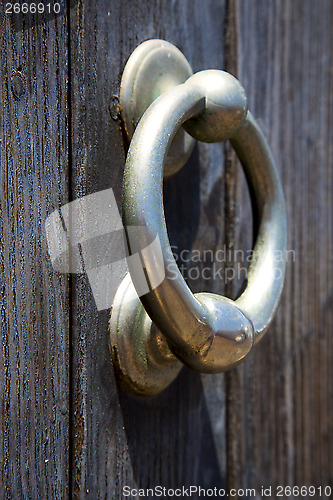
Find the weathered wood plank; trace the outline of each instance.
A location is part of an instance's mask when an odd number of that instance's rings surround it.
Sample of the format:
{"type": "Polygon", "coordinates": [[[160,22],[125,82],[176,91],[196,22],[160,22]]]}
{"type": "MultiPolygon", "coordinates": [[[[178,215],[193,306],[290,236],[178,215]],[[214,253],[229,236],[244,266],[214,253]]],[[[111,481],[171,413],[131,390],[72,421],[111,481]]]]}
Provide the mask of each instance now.
{"type": "Polygon", "coordinates": [[[56,208],[67,201],[68,190],[67,135],[67,24],[64,16],[37,25],[17,15],[12,17],[2,16],[0,37],[0,100],[1,104],[0,127],[1,142],[0,215],[1,350],[0,377],[0,497],[5,499],[22,498],[65,498],[68,493],[69,444],[68,439],[68,351],[69,311],[68,277],[53,272],[48,255],[44,225],[46,217],[56,208]]]}
{"type": "MultiPolygon", "coordinates": [[[[282,2],[262,0],[206,1],[204,6],[197,0],[178,2],[103,2],[74,2],[70,15],[70,52],[67,56],[67,25],[64,17],[34,26],[17,18],[13,25],[7,17],[1,20],[1,152],[0,205],[1,327],[3,362],[0,366],[1,421],[0,498],[67,498],[69,487],[74,497],[120,498],[123,485],[176,487],[180,485],[223,486],[227,479],[228,487],[258,487],[275,485],[332,484],[333,435],[332,338],[332,247],[333,65],[332,4],[329,0],[282,2]],[[107,326],[109,311],[97,313],[86,275],[73,278],[69,295],[68,278],[53,271],[47,256],[44,222],[48,214],[68,201],[68,149],[72,156],[71,200],[112,186],[119,203],[125,154],[120,123],[110,109],[111,97],[118,93],[121,74],[127,57],[142,40],[157,37],[169,40],[182,49],[195,70],[225,67],[240,78],[247,92],[250,107],[266,133],[281,172],[289,213],[289,247],[296,255],[290,254],[286,285],[279,313],[268,335],[244,365],[226,376],[227,402],[225,397],[223,376],[201,377],[185,368],[176,382],[160,396],[143,401],[130,396],[117,387],[110,362],[107,326]],[[71,100],[70,107],[71,143],[67,143],[67,61],[70,69],[71,100]],[[69,329],[71,333],[71,377],[69,373],[69,329]]],[[[186,168],[165,184],[165,209],[171,242],[179,256],[182,249],[210,250],[251,247],[250,202],[242,173],[228,146],[200,144],[186,168]]],[[[192,273],[188,278],[193,291],[209,290],[235,297],[243,280],[207,280],[192,273]]],[[[199,262],[199,270],[215,262],[199,262]]],[[[235,265],[228,258],[224,268],[235,265]]],[[[188,269],[198,264],[184,262],[188,269]]]]}
{"type": "MultiPolygon", "coordinates": [[[[265,339],[243,366],[228,375],[228,481],[230,487],[251,487],[285,485],[332,485],[333,435],[332,409],[333,399],[332,372],[332,276],[332,239],[333,223],[332,219],[333,89],[333,4],[328,0],[321,0],[315,3],[307,0],[277,2],[264,0],[234,0],[231,4],[236,21],[233,25],[233,38],[238,44],[237,73],[247,92],[250,108],[263,127],[277,162],[285,190],[289,221],[289,236],[288,247],[296,253],[289,256],[286,282],[281,305],[274,323],[265,339]]],[[[231,199],[235,205],[234,222],[240,227],[238,220],[245,220],[249,214],[242,214],[240,207],[244,185],[239,183],[238,192],[231,199]]],[[[244,244],[236,230],[234,234],[235,245],[241,248],[244,244]]]]}
{"type": "MultiPolygon", "coordinates": [[[[73,495],[79,498],[120,498],[123,485],[153,486],[159,484],[169,487],[193,484],[216,486],[224,484],[225,445],[224,434],[224,399],[223,376],[201,380],[198,374],[184,370],[177,381],[164,393],[152,399],[138,400],[124,393],[116,386],[108,348],[108,312],[97,312],[87,279],[83,276],[75,278],[73,289],[73,412],[73,447],[74,452],[73,495]]],[[[164,2],[141,2],[118,1],[80,2],[71,14],[71,49],[73,125],[72,133],[73,161],[73,199],[111,186],[120,202],[122,174],[125,158],[120,123],[111,118],[109,108],[112,96],[118,94],[121,75],[127,58],[138,44],[148,38],[161,38],[171,41],[183,51],[195,70],[223,67],[224,39],[224,2],[212,0],[206,1],[204,10],[200,1],[164,2]]],[[[222,242],[223,230],[217,232],[215,225],[221,223],[223,211],[223,193],[221,203],[215,204],[217,189],[222,185],[223,163],[223,146],[201,146],[195,152],[188,166],[165,186],[166,215],[172,244],[180,250],[194,247],[215,248],[222,242]]],[[[221,286],[216,280],[210,286],[221,292],[221,286]]],[[[201,290],[205,282],[191,284],[201,290]]]]}

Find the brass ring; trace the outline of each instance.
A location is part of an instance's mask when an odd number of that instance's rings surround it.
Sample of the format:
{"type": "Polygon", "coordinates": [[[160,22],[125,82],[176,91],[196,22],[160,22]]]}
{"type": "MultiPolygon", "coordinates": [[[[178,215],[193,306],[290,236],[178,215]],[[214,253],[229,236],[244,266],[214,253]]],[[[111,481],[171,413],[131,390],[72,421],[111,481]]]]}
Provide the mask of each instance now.
{"type": "MultiPolygon", "coordinates": [[[[141,226],[139,246],[143,249],[157,235],[161,246],[165,273],[164,281],[139,299],[136,306],[136,315],[145,316],[142,305],[159,331],[158,339],[165,339],[163,346],[165,357],[170,362],[170,349],[174,356],[185,364],[198,371],[212,373],[227,370],[242,361],[255,343],[261,339],[271,322],[279,301],[285,273],[286,231],[286,213],[284,197],[279,177],[271,151],[259,127],[248,110],[244,91],[237,80],[225,71],[207,70],[191,76],[186,82],[163,94],[151,104],[141,119],[132,138],[126,162],[123,185],[123,223],[125,227],[141,226]],[[259,229],[253,252],[255,256],[249,267],[245,290],[236,301],[211,293],[192,294],[175,263],[168,238],[164,217],[162,195],[163,165],[171,141],[181,124],[194,138],[208,142],[217,142],[229,139],[241,162],[255,198],[259,220],[259,229]]],[[[122,371],[126,370],[126,356],[120,354],[121,335],[126,315],[126,305],[120,304],[111,321],[111,331],[117,331],[112,341],[114,348],[116,362],[122,371]]],[[[135,338],[148,339],[151,334],[151,322],[139,321],[134,328],[135,338]]],[[[153,274],[156,263],[151,253],[142,253],[143,266],[153,274]]],[[[130,271],[134,284],[138,278],[136,267],[132,267],[130,271]]],[[[146,393],[144,384],[138,392],[146,393]]]]}

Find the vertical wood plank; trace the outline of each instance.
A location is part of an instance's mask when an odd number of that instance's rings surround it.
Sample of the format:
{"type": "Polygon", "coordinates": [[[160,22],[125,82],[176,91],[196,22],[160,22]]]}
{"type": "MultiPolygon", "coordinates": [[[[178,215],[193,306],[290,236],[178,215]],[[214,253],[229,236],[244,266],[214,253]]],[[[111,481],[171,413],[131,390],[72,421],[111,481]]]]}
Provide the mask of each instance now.
{"type": "MultiPolygon", "coordinates": [[[[3,362],[0,366],[1,419],[0,498],[65,498],[70,490],[76,498],[118,498],[125,484],[144,487],[199,484],[206,487],[225,486],[226,450],[229,488],[312,484],[316,486],[332,484],[333,425],[332,348],[332,240],[333,66],[332,5],[329,0],[288,2],[234,0],[227,3],[209,0],[203,9],[199,1],[167,2],[102,2],[97,5],[77,1],[70,13],[70,59],[67,55],[67,22],[63,16],[34,26],[29,20],[2,18],[0,59],[1,143],[0,211],[1,321],[3,362]],[[277,160],[285,190],[289,216],[289,261],[286,284],[280,310],[268,335],[244,365],[226,376],[227,406],[225,414],[224,376],[202,377],[185,368],[176,382],[162,395],[146,400],[132,398],[116,386],[108,349],[108,311],[97,313],[86,275],[73,277],[70,295],[67,276],[53,272],[47,254],[44,223],[48,214],[68,201],[67,61],[71,72],[71,123],[72,200],[112,186],[119,203],[125,154],[120,123],[110,105],[113,94],[118,94],[121,75],[127,57],[142,40],[155,37],[168,39],[182,49],[195,70],[223,66],[240,78],[248,95],[250,107],[265,132],[277,160]],[[71,374],[69,378],[68,329],[72,329],[71,374]],[[71,414],[71,441],[67,436],[71,414]],[[227,418],[227,445],[223,434],[227,418]]],[[[212,250],[250,247],[252,226],[249,222],[250,203],[243,175],[229,146],[200,144],[186,168],[165,184],[165,208],[171,242],[179,256],[181,250],[212,250]]],[[[237,296],[243,279],[207,280],[190,272],[192,261],[184,271],[194,292],[205,290],[237,296]]],[[[227,258],[224,269],[244,263],[227,258]]],[[[200,262],[199,267],[212,266],[214,262],[200,262]]]]}
{"type": "MultiPolygon", "coordinates": [[[[225,480],[224,397],[223,376],[201,380],[199,375],[184,369],[177,381],[160,396],[144,400],[127,395],[116,384],[110,358],[108,342],[108,311],[97,313],[87,277],[76,276],[73,283],[73,376],[72,380],[73,408],[73,472],[72,491],[75,498],[121,498],[123,485],[147,487],[162,485],[170,488],[182,485],[223,486],[225,480]]],[[[121,75],[127,58],[138,44],[148,38],[162,38],[170,41],[181,49],[192,64],[194,71],[211,67],[222,68],[224,63],[224,2],[208,0],[204,9],[199,1],[165,2],[102,1],[97,4],[80,1],[71,12],[71,44],[70,63],[72,74],[72,99],[73,199],[111,187],[120,205],[122,175],[125,159],[120,121],[110,111],[111,96],[118,94],[121,75]]],[[[166,215],[171,242],[178,250],[196,248],[217,248],[223,239],[223,226],[218,232],[215,225],[222,223],[223,201],[216,203],[223,176],[223,147],[200,145],[185,170],[165,184],[166,215]]],[[[217,279],[210,285],[194,280],[191,286],[222,291],[217,279]]]]}
{"type": "MultiPolygon", "coordinates": [[[[286,197],[289,223],[288,248],[294,252],[289,254],[286,282],[281,304],[275,320],[266,337],[245,364],[228,376],[228,478],[230,487],[252,487],[284,485],[332,485],[333,422],[332,417],[332,332],[332,254],[332,192],[333,40],[332,29],[333,15],[332,2],[324,0],[314,3],[308,0],[288,2],[237,0],[230,3],[236,22],[232,28],[238,47],[238,75],[246,90],[251,111],[258,119],[269,141],[281,175],[286,197]]],[[[232,202],[240,206],[244,186],[240,182],[232,202]]],[[[236,225],[249,214],[242,214],[236,209],[234,220],[236,225]]],[[[236,231],[234,235],[236,247],[244,245],[236,231]]]]}
{"type": "Polygon", "coordinates": [[[1,105],[0,122],[1,146],[0,167],[0,285],[1,343],[0,384],[0,497],[5,499],[22,498],[46,498],[61,499],[67,497],[69,460],[68,453],[68,347],[69,311],[68,277],[53,272],[48,255],[44,225],[46,217],[56,208],[67,201],[68,190],[67,137],[67,24],[65,16],[35,25],[32,19],[15,16],[2,16],[0,38],[0,99],[1,105]]]}

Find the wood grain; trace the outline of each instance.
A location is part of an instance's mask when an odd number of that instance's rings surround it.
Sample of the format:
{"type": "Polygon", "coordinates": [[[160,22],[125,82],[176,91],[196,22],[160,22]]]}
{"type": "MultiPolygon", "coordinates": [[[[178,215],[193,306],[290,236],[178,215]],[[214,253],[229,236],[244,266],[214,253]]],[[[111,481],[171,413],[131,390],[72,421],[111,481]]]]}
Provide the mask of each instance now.
{"type": "MultiPolygon", "coordinates": [[[[228,483],[230,487],[252,487],[284,485],[305,485],[324,486],[333,484],[332,461],[333,448],[332,323],[332,240],[333,222],[332,218],[333,88],[333,6],[331,1],[297,1],[235,0],[229,5],[233,12],[232,38],[237,41],[238,51],[236,71],[246,90],[251,111],[258,119],[269,141],[281,175],[286,197],[289,223],[288,247],[294,254],[289,254],[286,282],[280,308],[268,335],[244,365],[228,375],[227,383],[228,391],[228,483]]],[[[237,227],[242,219],[241,202],[245,187],[238,177],[231,199],[235,205],[234,222],[237,227]]],[[[233,236],[236,245],[242,247],[244,234],[236,229],[233,236]]]]}
{"type": "MultiPolygon", "coordinates": [[[[333,157],[333,6],[331,0],[282,0],[205,0],[157,1],[102,0],[95,2],[76,0],[68,4],[68,16],[33,24],[33,18],[0,18],[1,137],[0,216],[0,298],[2,362],[0,366],[0,498],[121,498],[123,485],[146,487],[160,485],[172,488],[197,484],[203,487],[256,488],[281,485],[332,485],[333,437],[332,335],[333,331],[332,165],[333,157]],[[264,130],[276,159],[285,191],[289,222],[289,257],[286,283],[279,312],[267,336],[242,366],[226,375],[202,376],[185,368],[170,388],[155,398],[139,399],[124,393],[114,376],[108,345],[108,310],[98,313],[86,275],[68,276],[53,271],[47,254],[44,221],[52,211],[71,200],[112,187],[120,207],[122,175],[126,152],[121,125],[112,97],[119,94],[120,78],[127,58],[139,43],[150,38],[165,38],[180,48],[196,71],[208,68],[225,68],[239,77],[247,92],[250,108],[264,130]]],[[[253,243],[250,201],[243,173],[229,145],[198,145],[186,167],[164,185],[165,211],[171,244],[179,256],[182,250],[194,250],[249,249],[253,243]]],[[[225,262],[185,262],[184,273],[193,291],[210,291],[236,297],[242,287],[242,277],[205,280],[201,268],[220,265],[223,271],[244,263],[229,256],[225,262]],[[198,267],[200,278],[189,271],[198,267]]]]}
{"type": "MultiPolygon", "coordinates": [[[[138,400],[124,393],[117,387],[112,368],[108,345],[108,312],[97,312],[86,277],[76,277],[73,286],[73,402],[73,495],[77,498],[121,498],[123,485],[149,487],[160,485],[171,488],[181,484],[224,485],[224,468],[219,465],[225,463],[223,376],[201,380],[199,375],[184,369],[178,380],[162,395],[146,400],[138,400]]],[[[180,48],[192,64],[194,70],[223,66],[224,28],[224,2],[209,0],[203,10],[200,1],[164,2],[115,2],[79,2],[77,8],[71,11],[71,47],[72,97],[73,199],[111,186],[120,202],[122,175],[125,157],[120,121],[112,119],[109,108],[112,96],[119,93],[119,83],[126,60],[139,43],[150,38],[162,38],[170,41],[180,48]]],[[[209,147],[204,145],[196,150],[191,161],[183,171],[165,185],[166,216],[172,244],[179,249],[190,249],[194,245],[217,246],[221,237],[214,226],[222,220],[223,203],[214,205],[217,189],[221,184],[223,169],[222,145],[209,147]]]]}
{"type": "Polygon", "coordinates": [[[0,125],[1,142],[0,215],[0,281],[1,345],[0,382],[0,497],[4,499],[35,498],[63,499],[68,493],[69,447],[68,431],[69,415],[68,400],[69,360],[68,356],[69,310],[68,277],[53,272],[48,256],[44,225],[46,217],[58,206],[67,202],[68,191],[67,134],[67,24],[64,17],[37,24],[18,16],[2,17],[0,37],[0,100],[1,104],[0,125]]]}

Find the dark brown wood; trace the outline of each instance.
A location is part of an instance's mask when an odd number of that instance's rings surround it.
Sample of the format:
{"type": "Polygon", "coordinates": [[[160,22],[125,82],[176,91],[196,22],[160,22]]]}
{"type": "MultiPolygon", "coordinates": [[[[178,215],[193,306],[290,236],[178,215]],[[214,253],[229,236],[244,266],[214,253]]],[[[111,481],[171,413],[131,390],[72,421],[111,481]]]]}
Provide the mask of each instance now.
{"type": "MultiPolygon", "coordinates": [[[[259,121],[269,141],[281,175],[286,197],[289,225],[288,247],[295,254],[289,254],[286,283],[280,308],[268,335],[244,364],[227,376],[228,400],[228,483],[230,487],[252,487],[284,485],[307,485],[324,486],[333,484],[333,429],[332,412],[333,396],[332,373],[332,276],[332,240],[333,222],[332,218],[333,88],[333,2],[322,0],[314,3],[309,0],[290,1],[240,0],[229,3],[233,18],[231,39],[237,40],[238,50],[236,71],[246,90],[250,108],[259,121]]],[[[231,199],[235,206],[234,225],[239,229],[241,220],[248,216],[242,212],[244,184],[233,177],[230,185],[231,199]],[[238,190],[234,190],[232,182],[238,182],[238,190]]],[[[234,231],[235,246],[244,247],[244,224],[242,232],[234,231]]]]}
{"type": "MultiPolygon", "coordinates": [[[[117,386],[112,369],[108,344],[108,324],[109,311],[97,313],[88,282],[86,277],[76,277],[73,287],[73,416],[73,447],[74,451],[73,490],[74,497],[109,498],[120,498],[123,485],[147,487],[159,484],[170,487],[183,484],[223,485],[225,456],[223,376],[213,378],[207,377],[203,383],[199,375],[184,369],[178,380],[162,395],[146,400],[138,400],[122,392],[117,386]]],[[[213,67],[223,67],[224,27],[224,3],[216,0],[206,2],[204,12],[200,1],[166,2],[144,2],[102,1],[97,3],[83,2],[71,11],[71,55],[73,123],[72,133],[73,163],[73,199],[111,186],[120,202],[122,174],[125,158],[120,121],[112,119],[110,111],[112,96],[118,94],[120,79],[126,60],[137,45],[146,39],[159,37],[171,41],[183,51],[195,70],[213,67]]],[[[180,249],[193,247],[195,239],[207,248],[218,245],[221,237],[215,226],[222,220],[223,204],[214,205],[218,188],[222,184],[223,161],[221,145],[208,147],[201,145],[184,171],[166,184],[166,213],[172,244],[180,249]]]]}
{"type": "Polygon", "coordinates": [[[0,125],[1,142],[0,217],[0,302],[1,324],[0,402],[0,497],[4,499],[34,498],[53,499],[67,498],[68,492],[69,448],[68,430],[69,416],[68,398],[69,362],[68,356],[69,306],[68,277],[54,272],[48,257],[44,225],[46,217],[56,208],[68,201],[67,82],[67,24],[63,15],[55,21],[32,24],[32,20],[16,16],[3,16],[1,20],[0,45],[0,100],[1,104],[0,125]]]}
{"type": "MultiPolygon", "coordinates": [[[[332,287],[333,99],[333,3],[329,0],[205,0],[159,1],[101,0],[97,2],[69,1],[67,15],[33,24],[33,18],[2,17],[0,39],[1,164],[0,189],[0,298],[2,362],[0,366],[0,498],[16,498],[122,498],[122,486],[149,487],[159,485],[171,488],[196,484],[204,487],[255,488],[259,499],[261,486],[291,485],[333,485],[332,287]],[[47,215],[69,201],[112,187],[120,207],[122,174],[127,150],[115,104],[124,64],[136,45],[149,38],[165,38],[180,48],[196,71],[208,68],[224,68],[239,77],[247,93],[250,108],[264,130],[278,164],[286,196],[289,222],[289,257],[286,283],[279,312],[265,339],[242,366],[226,375],[202,376],[185,368],[173,385],[158,397],[143,399],[130,396],[119,387],[112,366],[108,342],[109,310],[98,313],[86,275],[68,276],[54,271],[48,258],[44,226],[47,215]]],[[[236,298],[244,277],[207,280],[188,271],[192,267],[229,270],[245,263],[228,255],[225,262],[203,260],[204,250],[250,249],[252,242],[252,225],[250,200],[242,170],[229,146],[201,144],[197,146],[187,166],[165,184],[165,210],[170,240],[176,254],[191,249],[201,252],[201,262],[185,263],[184,273],[193,291],[210,291],[236,298]]]]}

